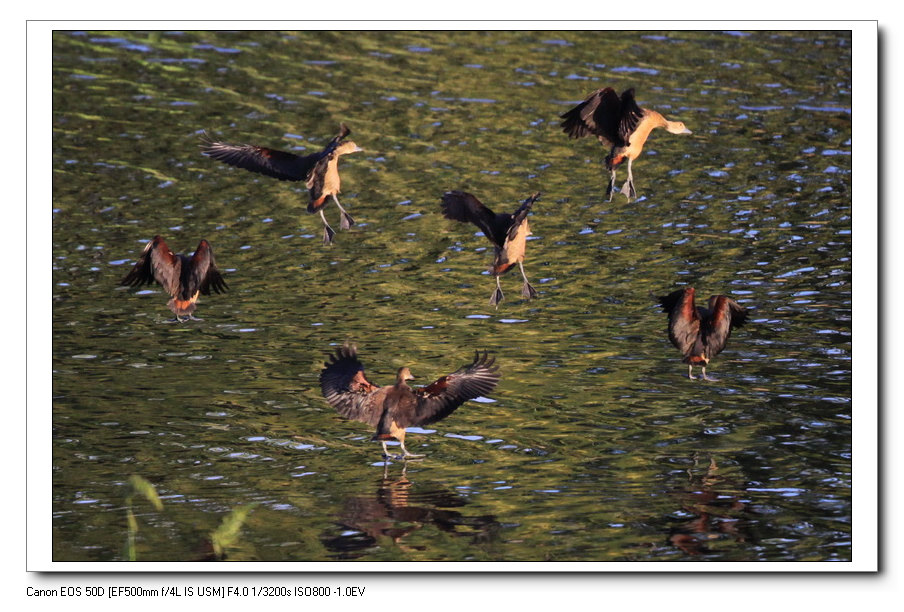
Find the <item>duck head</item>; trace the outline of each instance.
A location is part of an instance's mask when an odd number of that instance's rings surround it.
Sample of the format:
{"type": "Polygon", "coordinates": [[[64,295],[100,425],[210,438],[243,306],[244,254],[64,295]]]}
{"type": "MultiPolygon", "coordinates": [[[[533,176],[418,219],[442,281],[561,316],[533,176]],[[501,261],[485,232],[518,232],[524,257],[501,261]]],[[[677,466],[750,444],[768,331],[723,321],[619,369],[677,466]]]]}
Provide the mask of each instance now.
{"type": "Polygon", "coordinates": [[[342,155],[364,151],[352,141],[345,141],[338,146],[335,151],[337,155],[342,155]]]}
{"type": "Polygon", "coordinates": [[[668,121],[665,128],[669,133],[676,134],[691,134],[692,132],[687,128],[683,122],[679,121],[668,121]]]}
{"type": "Polygon", "coordinates": [[[398,369],[397,376],[397,384],[404,384],[408,380],[412,380],[416,378],[410,371],[409,367],[403,367],[398,369]]]}

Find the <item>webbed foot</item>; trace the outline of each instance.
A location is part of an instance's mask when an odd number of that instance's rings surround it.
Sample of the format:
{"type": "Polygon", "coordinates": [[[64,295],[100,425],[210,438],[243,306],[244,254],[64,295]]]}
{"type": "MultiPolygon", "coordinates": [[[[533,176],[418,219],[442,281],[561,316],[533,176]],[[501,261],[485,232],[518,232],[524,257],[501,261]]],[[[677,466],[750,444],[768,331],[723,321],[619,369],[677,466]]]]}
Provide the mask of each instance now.
{"type": "Polygon", "coordinates": [[[501,288],[497,287],[493,292],[489,301],[489,305],[493,306],[498,308],[498,304],[504,299],[504,295],[501,288]]]}
{"type": "Polygon", "coordinates": [[[347,230],[351,227],[355,225],[355,221],[353,217],[346,212],[342,210],[341,215],[340,228],[343,230],[347,230]]]}
{"type": "Polygon", "coordinates": [[[323,240],[323,245],[328,246],[332,244],[335,235],[335,231],[328,225],[324,225],[323,240]]]}

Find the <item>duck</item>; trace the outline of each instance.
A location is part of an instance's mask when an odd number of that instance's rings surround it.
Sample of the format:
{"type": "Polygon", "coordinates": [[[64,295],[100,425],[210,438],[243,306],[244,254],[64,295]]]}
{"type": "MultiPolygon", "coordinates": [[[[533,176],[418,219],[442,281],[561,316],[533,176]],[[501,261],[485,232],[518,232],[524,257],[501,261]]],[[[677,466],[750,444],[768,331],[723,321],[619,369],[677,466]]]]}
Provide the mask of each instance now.
{"type": "Polygon", "coordinates": [[[156,235],[144,248],[140,257],[132,269],[119,283],[123,286],[136,287],[157,281],[171,297],[167,305],[176,316],[175,321],[181,323],[188,320],[203,321],[193,316],[199,295],[210,295],[212,290],[218,294],[225,292],[228,287],[216,265],[211,245],[207,240],[202,239],[191,257],[181,254],[174,254],[161,236],[156,235]]]}
{"type": "Polygon", "coordinates": [[[537,297],[538,293],[528,280],[523,265],[526,248],[526,239],[531,233],[527,216],[536,200],[542,195],[539,191],[526,199],[513,214],[495,213],[483,204],[472,194],[461,191],[450,191],[443,194],[441,202],[442,213],[448,219],[461,222],[472,223],[478,227],[494,246],[494,261],[488,272],[496,278],[496,287],[489,300],[490,305],[496,307],[504,298],[500,283],[500,277],[518,264],[523,279],[522,296],[528,300],[537,297]]]}
{"type": "Polygon", "coordinates": [[[658,302],[669,316],[668,333],[670,341],[683,355],[683,363],[688,364],[688,378],[694,379],[692,370],[695,365],[702,367],[702,380],[714,380],[706,376],[706,368],[710,360],[724,349],[733,329],[742,327],[747,321],[747,310],[727,295],[714,295],[709,298],[707,307],[695,306],[695,288],[686,286],[667,295],[658,297],[658,302]]]}
{"type": "Polygon", "coordinates": [[[304,156],[279,150],[247,144],[236,145],[212,140],[206,134],[202,134],[202,154],[224,163],[285,181],[305,181],[311,199],[307,207],[308,214],[319,213],[323,226],[323,245],[333,244],[335,232],[326,220],[324,209],[330,197],[340,211],[340,229],[347,230],[355,225],[355,220],[343,207],[337,197],[341,184],[338,165],[340,156],[364,151],[352,141],[344,140],[351,132],[346,124],[341,123],[339,133],[319,152],[304,156]]]}
{"type": "Polygon", "coordinates": [[[627,89],[619,96],[612,87],[605,87],[595,91],[579,104],[562,115],[561,127],[566,134],[575,139],[594,134],[603,146],[611,148],[604,162],[611,175],[605,196],[611,201],[616,179],[616,169],[626,158],[628,178],[621,190],[630,201],[637,198],[632,171],[632,163],[640,154],[646,141],[653,129],[662,128],[672,134],[692,134],[682,121],[670,121],[654,110],[639,107],[636,102],[634,88],[627,89]]]}
{"type": "Polygon", "coordinates": [[[377,386],[366,378],[363,365],[358,359],[356,346],[347,342],[329,354],[319,377],[322,394],[326,400],[342,417],[362,422],[376,429],[372,441],[381,441],[384,458],[410,459],[423,456],[410,453],[405,446],[406,428],[431,424],[447,417],[465,402],[490,393],[496,386],[500,378],[494,357],[476,350],[474,360],[451,374],[439,378],[427,386],[415,389],[407,384],[415,378],[409,367],[398,368],[395,385],[377,386]],[[399,456],[390,455],[386,443],[394,439],[399,442],[403,454],[399,456]]]}

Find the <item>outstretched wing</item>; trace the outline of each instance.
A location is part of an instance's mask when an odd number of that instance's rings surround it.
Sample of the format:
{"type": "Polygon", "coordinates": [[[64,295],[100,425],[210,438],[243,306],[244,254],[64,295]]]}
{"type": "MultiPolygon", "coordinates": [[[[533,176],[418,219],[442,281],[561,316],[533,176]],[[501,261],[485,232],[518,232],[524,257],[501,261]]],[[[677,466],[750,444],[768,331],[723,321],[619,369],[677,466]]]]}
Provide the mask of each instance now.
{"type": "Polygon", "coordinates": [[[189,263],[189,275],[187,281],[183,287],[183,299],[188,299],[198,291],[205,295],[209,295],[212,289],[218,294],[224,292],[228,287],[216,266],[215,260],[209,243],[202,238],[189,263]]]}
{"type": "Polygon", "coordinates": [[[441,205],[443,215],[449,219],[461,222],[472,223],[478,227],[490,241],[494,243],[498,248],[502,248],[505,240],[505,228],[500,229],[496,221],[497,215],[479,201],[476,197],[469,193],[460,191],[451,191],[443,194],[441,205]]]}
{"type": "Polygon", "coordinates": [[[591,135],[601,137],[607,141],[608,146],[623,145],[618,133],[619,118],[622,103],[617,94],[612,88],[606,87],[593,92],[582,102],[562,115],[563,121],[561,125],[563,131],[573,138],[579,138],[591,135]]]}
{"type": "Polygon", "coordinates": [[[634,89],[630,88],[622,93],[617,117],[616,144],[623,146],[628,146],[631,135],[635,130],[643,117],[643,111],[636,103],[634,93],[634,89]]]}
{"type": "Polygon", "coordinates": [[[179,290],[181,267],[181,259],[170,250],[163,239],[158,234],[145,247],[141,255],[133,268],[120,282],[121,285],[136,287],[157,281],[169,295],[176,296],[179,290]]]}
{"type": "Polygon", "coordinates": [[[660,296],[658,300],[664,311],[669,314],[669,338],[673,345],[685,355],[692,350],[699,334],[701,322],[699,314],[694,304],[694,288],[683,288],[675,291],[666,296],[660,296]]]}
{"type": "Polygon", "coordinates": [[[704,341],[707,347],[707,356],[711,357],[721,352],[726,345],[732,329],[743,326],[747,319],[747,311],[734,300],[724,295],[715,295],[710,297],[708,304],[709,315],[703,322],[703,331],[704,341]]]}
{"type": "Polygon", "coordinates": [[[371,383],[365,378],[363,366],[357,358],[355,346],[346,343],[329,356],[330,360],[325,363],[320,375],[320,381],[322,393],[328,403],[332,406],[345,418],[364,422],[374,426],[379,423],[382,411],[378,401],[381,393],[385,393],[381,388],[371,383]]]}
{"type": "Polygon", "coordinates": [[[488,357],[486,350],[482,355],[476,351],[474,360],[470,365],[464,366],[452,374],[444,376],[427,386],[416,390],[417,403],[413,425],[424,425],[438,421],[450,414],[466,401],[488,394],[495,388],[500,378],[498,366],[494,366],[495,357],[488,357]]]}
{"type": "Polygon", "coordinates": [[[507,232],[506,239],[510,240],[514,239],[521,225],[527,217],[534,202],[540,197],[541,193],[537,192],[524,201],[520,207],[512,214],[512,223],[507,232]]]}
{"type": "Polygon", "coordinates": [[[317,153],[306,156],[301,156],[287,152],[269,148],[246,144],[235,145],[211,140],[204,134],[202,138],[202,153],[219,161],[254,172],[262,174],[282,180],[295,181],[307,180],[312,170],[324,153],[317,153]]]}

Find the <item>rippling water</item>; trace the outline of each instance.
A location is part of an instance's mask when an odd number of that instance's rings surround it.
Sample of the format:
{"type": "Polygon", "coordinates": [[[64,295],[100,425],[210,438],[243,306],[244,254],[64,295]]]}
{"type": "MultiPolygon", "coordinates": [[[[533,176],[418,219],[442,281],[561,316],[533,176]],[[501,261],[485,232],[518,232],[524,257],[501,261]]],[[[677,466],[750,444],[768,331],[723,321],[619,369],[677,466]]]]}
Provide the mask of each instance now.
{"type": "Polygon", "coordinates": [[[202,559],[210,538],[230,510],[256,504],[226,554],[229,560],[732,561],[851,560],[851,40],[849,32],[58,32],[53,38],[53,559],[57,561],[123,560],[129,475],[139,474],[157,487],[164,513],[136,498],[139,561],[202,559]],[[348,339],[357,343],[370,380],[387,385],[405,364],[425,383],[468,362],[476,347],[496,352],[504,377],[490,400],[466,404],[445,421],[410,432],[407,445],[425,460],[385,466],[366,426],[344,421],[320,398],[317,376],[326,352],[348,339]],[[199,134],[303,152],[320,150],[344,120],[364,152],[342,158],[343,201],[359,224],[321,247],[319,218],[305,213],[305,188],[218,164],[199,154],[199,134]],[[606,202],[602,147],[590,139],[571,141],[559,129],[559,115],[596,88],[636,89],[639,103],[687,124],[693,136],[653,135],[633,169],[639,200],[606,202]],[[716,382],[689,381],[652,297],[685,285],[734,296],[752,315],[708,369],[716,382]],[[475,228],[446,221],[439,212],[439,196],[450,188],[471,191],[494,210],[512,210],[534,190],[544,193],[533,209],[525,269],[541,296],[529,302],[520,298],[517,271],[501,279],[507,298],[496,311],[489,307],[491,247],[475,228]],[[167,297],[158,285],[137,292],[116,285],[155,233],[181,253],[208,239],[232,291],[202,298],[196,323],[168,324],[167,297]]]}

